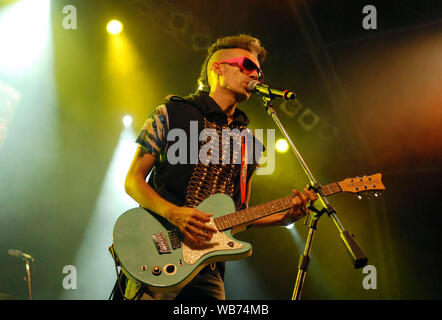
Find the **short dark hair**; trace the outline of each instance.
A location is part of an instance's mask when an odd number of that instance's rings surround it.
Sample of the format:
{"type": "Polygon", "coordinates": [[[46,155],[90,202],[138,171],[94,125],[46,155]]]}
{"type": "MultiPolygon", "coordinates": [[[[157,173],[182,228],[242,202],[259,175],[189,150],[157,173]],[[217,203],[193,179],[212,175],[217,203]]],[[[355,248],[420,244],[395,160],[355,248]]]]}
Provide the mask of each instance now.
{"type": "Polygon", "coordinates": [[[263,62],[266,56],[267,52],[265,48],[261,46],[260,40],[247,34],[238,34],[238,35],[223,37],[218,39],[208,48],[208,52],[206,57],[202,65],[200,75],[198,82],[200,89],[209,92],[210,88],[208,81],[207,72],[207,66],[210,59],[213,54],[217,51],[224,49],[229,49],[238,48],[247,50],[256,55],[257,59],[261,64],[263,62]]]}

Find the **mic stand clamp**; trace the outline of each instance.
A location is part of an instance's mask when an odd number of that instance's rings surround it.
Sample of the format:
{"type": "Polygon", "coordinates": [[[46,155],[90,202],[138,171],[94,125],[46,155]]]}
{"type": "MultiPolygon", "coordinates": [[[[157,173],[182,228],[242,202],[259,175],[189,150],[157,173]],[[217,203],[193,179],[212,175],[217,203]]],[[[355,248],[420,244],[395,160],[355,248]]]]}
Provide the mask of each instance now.
{"type": "Polygon", "coordinates": [[[359,246],[350,233],[345,229],[336,215],[336,211],[323,193],[322,188],[316,180],[286,131],[278,117],[275,110],[271,104],[273,97],[269,89],[269,97],[263,97],[265,107],[267,112],[275,122],[287,141],[308,178],[310,183],[308,188],[314,190],[318,196],[318,200],[322,204],[323,208],[319,210],[312,205],[308,207],[314,214],[309,213],[304,224],[309,225],[309,231],[305,247],[304,252],[300,257],[298,268],[298,272],[294,290],[291,300],[299,300],[301,297],[301,293],[305,279],[310,260],[310,253],[313,239],[318,223],[320,217],[325,213],[333,220],[340,233],[341,238],[344,243],[356,269],[363,267],[367,264],[368,259],[364,252],[359,246]]]}

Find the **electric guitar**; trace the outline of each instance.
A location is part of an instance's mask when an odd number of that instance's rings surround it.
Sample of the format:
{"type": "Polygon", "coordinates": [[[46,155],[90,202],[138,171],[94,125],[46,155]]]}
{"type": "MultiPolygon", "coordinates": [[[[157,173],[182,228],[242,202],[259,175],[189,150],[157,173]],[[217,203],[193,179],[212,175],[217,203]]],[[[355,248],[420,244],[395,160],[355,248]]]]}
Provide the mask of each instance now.
{"type": "MultiPolygon", "coordinates": [[[[203,245],[193,245],[184,240],[179,230],[166,219],[141,207],[135,208],[127,211],[118,218],[113,229],[113,249],[114,257],[128,276],[148,287],[151,291],[164,292],[176,290],[183,287],[195,277],[202,268],[213,262],[242,259],[248,257],[252,254],[252,247],[249,243],[237,240],[233,237],[232,228],[243,226],[263,217],[290,209],[293,195],[235,212],[234,201],[227,195],[219,193],[211,196],[200,203],[196,208],[204,212],[212,213],[211,221],[207,223],[218,230],[209,242],[203,245]]],[[[374,192],[375,196],[386,189],[381,180],[381,173],[375,175],[347,179],[321,187],[325,197],[341,192],[347,192],[360,195],[374,192]]]]}

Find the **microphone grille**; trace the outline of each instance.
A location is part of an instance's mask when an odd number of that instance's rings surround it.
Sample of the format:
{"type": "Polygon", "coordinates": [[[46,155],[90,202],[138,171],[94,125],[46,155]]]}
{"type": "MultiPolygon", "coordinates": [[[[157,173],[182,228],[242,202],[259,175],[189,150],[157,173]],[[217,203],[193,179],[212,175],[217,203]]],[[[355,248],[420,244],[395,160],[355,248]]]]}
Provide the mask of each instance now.
{"type": "Polygon", "coordinates": [[[248,87],[247,87],[249,92],[253,92],[255,89],[256,85],[260,84],[259,83],[259,81],[255,80],[253,80],[248,83],[248,87]]]}

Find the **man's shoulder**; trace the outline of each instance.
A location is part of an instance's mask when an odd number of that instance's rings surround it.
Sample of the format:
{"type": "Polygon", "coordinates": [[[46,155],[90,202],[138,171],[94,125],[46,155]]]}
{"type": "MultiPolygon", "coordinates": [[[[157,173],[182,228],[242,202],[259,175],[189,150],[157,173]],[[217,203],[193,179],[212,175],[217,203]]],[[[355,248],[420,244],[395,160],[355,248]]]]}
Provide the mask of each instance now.
{"type": "Polygon", "coordinates": [[[188,117],[192,118],[196,116],[200,116],[202,113],[197,107],[190,102],[184,97],[177,95],[172,94],[167,96],[164,103],[170,116],[177,115],[180,117],[188,117]]]}

